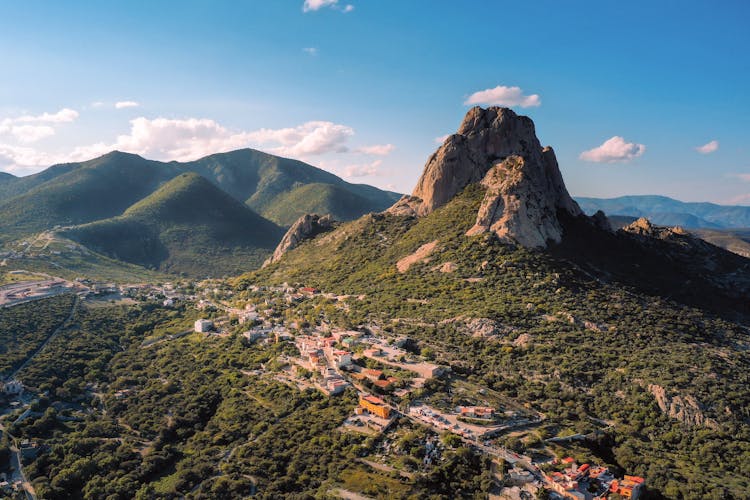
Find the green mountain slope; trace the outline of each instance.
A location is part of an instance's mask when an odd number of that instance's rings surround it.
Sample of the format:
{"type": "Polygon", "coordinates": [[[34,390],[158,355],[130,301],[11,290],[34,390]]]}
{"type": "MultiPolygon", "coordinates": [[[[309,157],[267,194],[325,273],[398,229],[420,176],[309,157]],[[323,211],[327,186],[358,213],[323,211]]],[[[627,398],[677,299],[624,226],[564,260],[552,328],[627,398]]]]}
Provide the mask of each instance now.
{"type": "Polygon", "coordinates": [[[681,226],[685,228],[706,228],[710,229],[727,228],[742,228],[750,226],[750,207],[742,206],[729,206],[706,203],[683,202],[663,196],[647,195],[640,196],[626,196],[609,199],[605,199],[581,197],[575,198],[586,214],[592,214],[598,210],[602,210],[608,215],[622,215],[634,217],[646,217],[656,224],[670,226],[681,226]]]}
{"type": "Polygon", "coordinates": [[[124,261],[167,272],[182,273],[193,276],[218,276],[235,273],[256,267],[267,257],[283,234],[282,229],[254,212],[197,174],[188,173],[179,175],[145,198],[131,206],[121,215],[65,230],[62,234],[96,251],[124,261]]]}
{"type": "Polygon", "coordinates": [[[52,228],[58,225],[74,225],[119,215],[129,206],[152,193],[164,182],[177,174],[175,167],[146,160],[136,155],[113,152],[96,159],[81,163],[57,166],[47,170],[33,182],[41,182],[21,195],[9,198],[0,203],[0,238],[5,241],[52,228]]]}
{"type": "Polygon", "coordinates": [[[277,195],[264,208],[262,213],[268,218],[283,226],[290,226],[301,216],[308,213],[329,214],[339,221],[345,221],[352,220],[362,215],[362,207],[370,207],[370,211],[381,211],[385,208],[380,205],[373,205],[372,201],[341,186],[321,183],[304,184],[277,195]]]}
{"type": "Polygon", "coordinates": [[[9,198],[20,195],[47,181],[64,174],[76,168],[82,164],[78,163],[70,163],[68,164],[61,164],[50,167],[41,172],[27,176],[21,177],[17,177],[10,174],[0,173],[1,178],[0,181],[0,203],[9,198]]]}
{"type": "Polygon", "coordinates": [[[350,184],[334,175],[299,161],[286,159],[249,149],[234,152],[217,154],[189,163],[151,161],[136,155],[116,151],[86,162],[57,165],[37,174],[25,177],[4,176],[0,183],[0,242],[10,241],[56,227],[81,224],[119,215],[129,206],[154,192],[160,185],[186,171],[198,173],[239,201],[245,203],[255,211],[281,225],[289,225],[304,212],[331,213],[342,220],[350,220],[369,212],[384,210],[400,196],[370,186],[350,184]],[[311,190],[302,196],[292,192],[309,184],[316,184],[321,189],[311,190]],[[300,208],[288,202],[304,204],[300,208]],[[277,199],[284,196],[283,204],[277,199]]]}
{"type": "Polygon", "coordinates": [[[240,292],[251,285],[289,283],[317,287],[332,294],[348,296],[345,307],[321,299],[333,325],[367,325],[410,338],[457,374],[546,414],[545,427],[526,439],[542,448],[539,438],[592,430],[593,418],[613,424],[595,440],[582,442],[574,453],[645,477],[650,491],[671,498],[700,498],[718,490],[728,498],[741,498],[750,487],[750,426],[748,422],[750,358],[746,303],[750,261],[685,236],[646,242],[641,237],[621,232],[612,234],[579,220],[566,220],[563,243],[546,251],[532,251],[499,242],[495,236],[465,236],[474,222],[484,192],[476,184],[433,213],[420,219],[387,214],[366,216],[305,243],[286,254],[280,262],[236,280],[240,292]],[[675,402],[696,401],[694,408],[681,413],[661,410],[655,396],[662,391],[675,402]],[[486,320],[497,327],[490,339],[472,335],[471,320],[486,320]],[[399,270],[397,264],[410,256],[412,266],[399,270]],[[744,279],[745,289],[729,284],[731,279],[744,279]]]}
{"type": "Polygon", "coordinates": [[[212,155],[197,161],[185,163],[182,168],[199,173],[236,198],[246,202],[252,209],[280,225],[288,226],[301,215],[313,212],[323,214],[330,213],[340,220],[351,220],[368,212],[384,210],[395,202],[400,195],[365,185],[351,184],[330,173],[299,161],[276,156],[250,149],[212,155]],[[304,203],[304,211],[280,201],[280,196],[287,201],[304,203]],[[319,188],[293,194],[299,188],[313,183],[319,188]],[[327,210],[334,208],[336,213],[327,210]]]}

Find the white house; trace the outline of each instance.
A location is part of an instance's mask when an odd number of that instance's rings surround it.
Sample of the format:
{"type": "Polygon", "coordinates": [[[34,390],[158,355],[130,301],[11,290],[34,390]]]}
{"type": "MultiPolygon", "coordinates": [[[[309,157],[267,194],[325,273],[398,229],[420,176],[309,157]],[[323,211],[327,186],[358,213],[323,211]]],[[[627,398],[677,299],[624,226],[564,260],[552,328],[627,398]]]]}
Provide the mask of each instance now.
{"type": "Polygon", "coordinates": [[[200,332],[204,333],[212,330],[214,326],[213,322],[210,320],[204,319],[200,319],[195,322],[194,328],[195,332],[200,332]]]}

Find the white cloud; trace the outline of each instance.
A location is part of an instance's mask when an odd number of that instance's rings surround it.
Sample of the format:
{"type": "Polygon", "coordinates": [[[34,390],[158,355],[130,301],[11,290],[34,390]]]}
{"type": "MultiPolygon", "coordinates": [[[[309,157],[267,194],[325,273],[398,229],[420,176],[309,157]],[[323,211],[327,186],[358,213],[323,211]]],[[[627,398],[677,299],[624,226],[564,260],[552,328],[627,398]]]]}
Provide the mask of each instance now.
{"type": "MultiPolygon", "coordinates": [[[[327,121],[311,121],[295,127],[276,129],[262,129],[254,131],[232,130],[213,120],[196,118],[178,119],[138,117],[130,121],[130,129],[127,133],[120,135],[112,142],[100,142],[78,147],[66,153],[49,153],[31,148],[0,143],[0,168],[16,173],[29,173],[56,163],[87,160],[113,150],[120,150],[138,154],[148,158],[163,160],[189,161],[215,153],[248,147],[253,147],[284,156],[302,159],[330,153],[355,153],[346,145],[355,132],[351,127],[327,121]]],[[[364,146],[361,151],[374,155],[385,155],[394,148],[391,144],[364,146]]],[[[351,175],[364,173],[364,165],[352,165],[349,171],[351,175]]],[[[366,165],[372,173],[379,163],[374,162],[366,165]]],[[[28,131],[30,138],[33,132],[28,131]]]]}
{"type": "Polygon", "coordinates": [[[122,109],[138,107],[140,106],[140,103],[139,103],[135,101],[119,101],[115,103],[114,107],[117,109],[122,109]]]}
{"type": "Polygon", "coordinates": [[[102,101],[95,101],[91,103],[91,107],[96,108],[100,108],[104,106],[106,104],[102,101]]]}
{"type": "Polygon", "coordinates": [[[709,154],[714,152],[719,149],[719,143],[717,140],[713,140],[701,146],[695,148],[695,150],[702,154],[709,154]]]}
{"type": "Polygon", "coordinates": [[[610,163],[627,161],[640,156],[645,152],[646,145],[626,142],[623,137],[615,136],[606,141],[601,145],[595,148],[582,152],[579,156],[580,159],[591,162],[610,163]]]}
{"type": "Polygon", "coordinates": [[[10,133],[18,140],[23,143],[28,143],[35,142],[46,137],[54,135],[56,130],[48,125],[15,125],[10,127],[10,133]]]}
{"type": "Polygon", "coordinates": [[[741,180],[746,182],[750,182],[750,173],[744,173],[740,174],[736,174],[732,176],[735,177],[741,180]]]}
{"type": "Polygon", "coordinates": [[[55,130],[52,125],[71,122],[75,120],[79,115],[77,111],[68,108],[64,108],[55,113],[44,113],[40,115],[24,115],[12,118],[7,118],[0,120],[0,135],[10,135],[16,140],[22,143],[29,143],[37,141],[55,134],[55,130]]]}
{"type": "Polygon", "coordinates": [[[524,95],[522,89],[516,86],[511,87],[498,85],[497,87],[475,92],[468,97],[463,104],[468,105],[493,105],[513,107],[518,106],[523,108],[540,106],[541,102],[540,96],[536,94],[528,95],[524,95]]]}
{"type": "Polygon", "coordinates": [[[213,153],[231,150],[247,146],[249,142],[249,135],[244,132],[233,132],[222,126],[213,120],[192,118],[186,119],[173,119],[161,118],[151,119],[140,117],[130,121],[131,127],[130,133],[118,136],[117,140],[108,150],[117,149],[142,155],[151,158],[168,160],[187,161],[199,158],[213,153]]]}
{"type": "Polygon", "coordinates": [[[11,120],[15,122],[34,123],[66,123],[71,122],[78,118],[79,114],[77,111],[68,108],[64,108],[55,113],[48,113],[46,112],[41,115],[24,115],[11,120]]]}
{"type": "Polygon", "coordinates": [[[305,0],[303,6],[303,12],[317,11],[323,8],[327,7],[339,10],[344,13],[348,13],[354,10],[354,6],[349,4],[343,6],[339,5],[338,0],[305,0]]]}
{"type": "Polygon", "coordinates": [[[382,165],[382,160],[377,160],[366,164],[354,164],[346,166],[343,170],[342,176],[346,178],[359,177],[380,176],[385,174],[378,168],[382,165]]]}
{"type": "Polygon", "coordinates": [[[444,134],[446,135],[439,136],[434,139],[434,143],[442,145],[444,143],[451,134],[444,134]]]}
{"type": "Polygon", "coordinates": [[[326,121],[311,121],[295,127],[279,129],[262,129],[247,134],[250,141],[255,144],[271,146],[272,153],[288,156],[299,157],[329,153],[334,152],[341,153],[349,151],[346,143],[350,137],[354,135],[354,130],[347,126],[326,121]]]}
{"type": "Polygon", "coordinates": [[[312,11],[316,11],[324,7],[330,7],[335,6],[338,2],[338,0],[305,0],[303,6],[303,11],[306,12],[312,11]]]}
{"type": "Polygon", "coordinates": [[[306,47],[302,49],[303,51],[304,52],[311,56],[317,56],[319,52],[319,49],[315,47],[306,47]]]}
{"type": "Polygon", "coordinates": [[[363,146],[355,149],[355,152],[370,155],[382,156],[386,156],[392,152],[396,147],[392,144],[377,144],[375,145],[367,146],[363,146]]]}
{"type": "Polygon", "coordinates": [[[17,146],[0,143],[0,170],[7,171],[17,175],[27,175],[38,171],[43,167],[48,167],[55,164],[88,160],[109,152],[113,149],[110,145],[101,143],[75,148],[70,152],[65,154],[44,152],[27,146],[17,146]]]}

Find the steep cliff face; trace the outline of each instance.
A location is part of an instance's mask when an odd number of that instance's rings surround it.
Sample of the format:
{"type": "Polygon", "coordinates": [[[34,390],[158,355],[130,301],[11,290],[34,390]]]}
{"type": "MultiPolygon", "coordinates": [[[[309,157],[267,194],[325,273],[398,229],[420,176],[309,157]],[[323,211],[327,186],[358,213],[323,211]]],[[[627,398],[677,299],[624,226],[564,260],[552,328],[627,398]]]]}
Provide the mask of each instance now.
{"type": "Polygon", "coordinates": [[[402,198],[390,209],[391,213],[424,216],[448,202],[467,185],[481,182],[487,189],[487,194],[480,208],[475,226],[469,231],[470,235],[486,232],[494,232],[501,240],[535,248],[546,247],[549,241],[557,242],[561,240],[563,230],[558,218],[558,211],[563,210],[575,217],[584,215],[577,204],[567,192],[553,150],[541,146],[536,136],[533,122],[530,118],[518,115],[510,109],[497,107],[485,109],[474,107],[467,113],[457,133],[448,137],[441,147],[431,156],[411,196],[402,198]]]}
{"type": "Polygon", "coordinates": [[[315,214],[306,214],[301,217],[292,225],[276,248],[272,256],[267,259],[263,265],[264,267],[280,260],[285,253],[296,247],[303,241],[319,234],[333,229],[335,221],[329,216],[322,216],[315,214]]]}

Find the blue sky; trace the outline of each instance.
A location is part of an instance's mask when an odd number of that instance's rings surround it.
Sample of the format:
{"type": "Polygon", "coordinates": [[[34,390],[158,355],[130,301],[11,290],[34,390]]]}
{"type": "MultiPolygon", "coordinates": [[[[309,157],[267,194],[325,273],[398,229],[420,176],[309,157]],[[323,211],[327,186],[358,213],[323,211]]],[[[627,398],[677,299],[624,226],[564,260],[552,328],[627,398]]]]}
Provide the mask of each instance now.
{"type": "Polygon", "coordinates": [[[218,1],[40,2],[26,0],[0,3],[0,169],[22,176],[60,161],[87,159],[117,147],[157,159],[188,159],[215,152],[248,146],[304,160],[354,181],[410,192],[438,138],[456,130],[470,102],[506,104],[534,119],[541,142],[554,147],[569,189],[573,195],[607,197],[625,194],[664,194],[684,200],[750,204],[750,98],[746,90],[750,87],[750,1],[562,2],[331,0],[218,1]]]}

